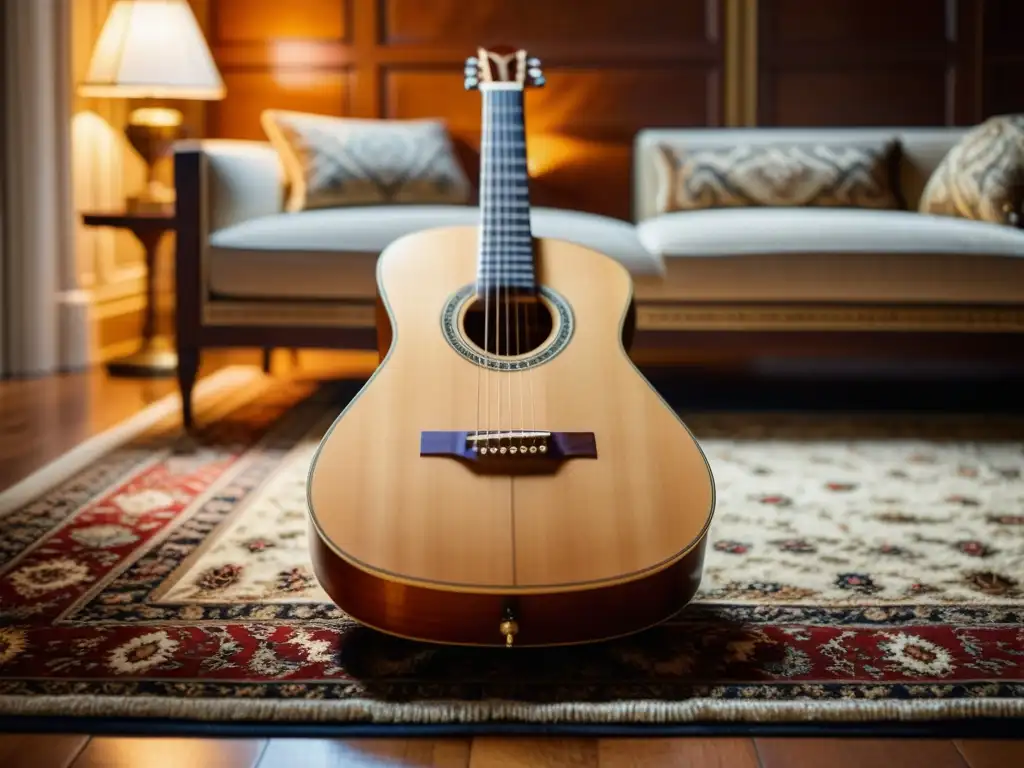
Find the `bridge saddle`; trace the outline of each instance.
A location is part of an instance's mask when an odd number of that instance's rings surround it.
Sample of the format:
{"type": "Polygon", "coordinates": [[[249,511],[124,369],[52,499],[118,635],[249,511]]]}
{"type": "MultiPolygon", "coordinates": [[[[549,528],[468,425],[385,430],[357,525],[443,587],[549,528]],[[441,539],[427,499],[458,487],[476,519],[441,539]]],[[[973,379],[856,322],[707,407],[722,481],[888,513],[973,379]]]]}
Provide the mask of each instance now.
{"type": "Polygon", "coordinates": [[[482,455],[508,455],[512,456],[547,453],[552,436],[550,432],[544,431],[511,430],[492,432],[471,432],[466,435],[466,446],[475,453],[482,455]]]}

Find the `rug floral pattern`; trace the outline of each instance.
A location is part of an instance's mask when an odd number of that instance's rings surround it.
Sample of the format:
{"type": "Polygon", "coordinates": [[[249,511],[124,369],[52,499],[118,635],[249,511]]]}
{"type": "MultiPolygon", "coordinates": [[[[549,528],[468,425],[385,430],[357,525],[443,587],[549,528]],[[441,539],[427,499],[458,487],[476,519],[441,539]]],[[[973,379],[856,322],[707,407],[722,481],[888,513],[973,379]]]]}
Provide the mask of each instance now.
{"type": "Polygon", "coordinates": [[[128,714],[433,722],[495,718],[552,722],[969,716],[1024,715],[1024,425],[1005,421],[768,415],[697,415],[686,419],[709,456],[719,496],[702,587],[694,604],[675,620],[639,636],[593,646],[508,652],[434,647],[388,638],[356,625],[329,602],[312,574],[306,552],[305,473],[318,440],[352,389],[325,388],[309,397],[282,384],[278,397],[261,399],[212,426],[196,443],[137,441],[96,460],[93,466],[31,504],[0,517],[0,713],[128,714]]]}

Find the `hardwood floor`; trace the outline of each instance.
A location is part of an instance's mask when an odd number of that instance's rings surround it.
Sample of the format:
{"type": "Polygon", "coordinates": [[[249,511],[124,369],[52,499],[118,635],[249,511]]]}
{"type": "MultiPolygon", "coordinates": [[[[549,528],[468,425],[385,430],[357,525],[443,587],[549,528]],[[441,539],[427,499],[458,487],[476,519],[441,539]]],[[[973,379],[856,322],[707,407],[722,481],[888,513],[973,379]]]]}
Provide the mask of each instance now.
{"type": "Polygon", "coordinates": [[[417,768],[570,768],[816,768],[864,768],[869,765],[890,768],[1010,768],[1024,764],[1024,741],[983,741],[759,738],[623,738],[615,739],[480,737],[469,739],[220,739],[62,735],[0,735],[0,760],[6,768],[173,768],[197,765],[209,768],[417,768]]]}
{"type": "MultiPolygon", "coordinates": [[[[658,768],[665,766],[752,768],[877,766],[943,768],[1007,768],[1024,764],[1024,740],[988,741],[983,740],[836,738],[522,738],[508,737],[380,739],[200,738],[129,737],[81,734],[0,734],[0,764],[7,768],[167,768],[197,764],[208,768],[338,768],[434,766],[438,768],[501,768],[561,766],[588,768],[658,768]]],[[[78,442],[121,421],[148,404],[176,391],[172,380],[144,381],[108,378],[101,370],[89,373],[27,381],[0,382],[0,487],[7,487],[75,446],[78,442]]],[[[374,356],[302,353],[297,371],[283,353],[275,365],[282,375],[319,376],[366,376],[372,368],[374,356]]],[[[203,375],[231,363],[259,364],[259,352],[209,355],[204,359],[203,375]]]]}

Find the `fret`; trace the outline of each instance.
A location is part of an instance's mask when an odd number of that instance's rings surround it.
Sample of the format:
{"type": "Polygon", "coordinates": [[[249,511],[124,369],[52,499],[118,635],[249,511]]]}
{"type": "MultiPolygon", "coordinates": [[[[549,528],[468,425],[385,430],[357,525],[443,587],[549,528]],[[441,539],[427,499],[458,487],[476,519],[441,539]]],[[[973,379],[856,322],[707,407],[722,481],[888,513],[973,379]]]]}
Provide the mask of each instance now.
{"type": "Polygon", "coordinates": [[[529,177],[527,163],[522,89],[488,89],[482,91],[483,126],[481,148],[480,197],[481,218],[477,284],[479,293],[513,289],[517,291],[533,291],[536,287],[530,214],[529,177]]]}
{"type": "Polygon", "coordinates": [[[514,257],[511,257],[504,253],[486,250],[487,259],[482,259],[478,267],[479,272],[497,271],[510,269],[521,270],[532,268],[533,264],[533,259],[532,254],[521,254],[514,257]]]}
{"type": "Polygon", "coordinates": [[[520,253],[510,255],[500,250],[484,249],[482,253],[486,256],[478,266],[478,272],[485,272],[511,268],[524,269],[533,268],[533,253],[520,253]]]}

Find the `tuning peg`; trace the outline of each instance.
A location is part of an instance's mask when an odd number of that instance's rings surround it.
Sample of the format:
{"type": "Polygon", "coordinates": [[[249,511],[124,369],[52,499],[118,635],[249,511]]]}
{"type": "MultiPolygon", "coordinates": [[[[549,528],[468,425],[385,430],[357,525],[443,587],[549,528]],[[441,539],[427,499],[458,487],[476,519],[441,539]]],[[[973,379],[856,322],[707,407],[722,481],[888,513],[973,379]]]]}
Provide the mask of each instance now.
{"type": "Polygon", "coordinates": [[[467,76],[464,80],[464,88],[468,90],[477,87],[478,83],[478,78],[474,77],[467,76]]]}
{"type": "Polygon", "coordinates": [[[540,67],[540,62],[539,58],[535,57],[529,57],[526,62],[528,67],[540,67]]]}
{"type": "Polygon", "coordinates": [[[528,69],[528,74],[532,77],[536,78],[538,77],[542,77],[542,72],[539,68],[533,67],[528,69]]]}
{"type": "Polygon", "coordinates": [[[544,85],[546,82],[545,78],[541,75],[533,77],[534,85],[539,87],[544,85]]]}
{"type": "Polygon", "coordinates": [[[479,65],[479,61],[477,57],[470,56],[465,61],[465,66],[467,70],[471,68],[475,69],[479,65]]]}

